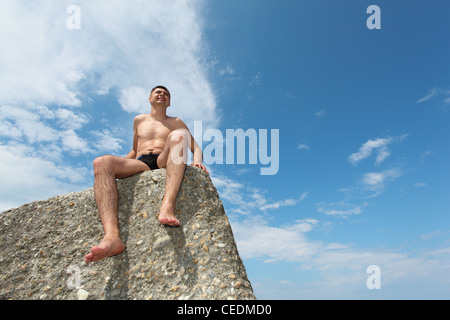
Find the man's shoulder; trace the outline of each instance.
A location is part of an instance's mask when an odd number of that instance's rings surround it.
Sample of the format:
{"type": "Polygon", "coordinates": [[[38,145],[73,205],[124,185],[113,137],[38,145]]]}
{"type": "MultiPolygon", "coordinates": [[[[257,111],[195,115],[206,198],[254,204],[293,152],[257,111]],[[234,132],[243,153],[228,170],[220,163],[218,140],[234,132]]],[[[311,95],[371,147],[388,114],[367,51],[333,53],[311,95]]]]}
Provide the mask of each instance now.
{"type": "Polygon", "coordinates": [[[169,116],[169,120],[173,122],[183,122],[181,119],[181,118],[174,116],[169,116]]]}
{"type": "Polygon", "coordinates": [[[181,118],[177,117],[169,117],[169,121],[174,125],[175,129],[183,128],[187,126],[186,125],[184,121],[181,118]]]}
{"type": "Polygon", "coordinates": [[[138,114],[140,115],[136,115],[134,119],[137,120],[146,118],[148,115],[146,114],[138,114]]]}
{"type": "Polygon", "coordinates": [[[146,119],[146,115],[145,114],[142,114],[135,116],[133,123],[133,127],[135,131],[141,123],[146,119]]]}
{"type": "Polygon", "coordinates": [[[148,115],[146,114],[140,114],[136,116],[135,115],[134,121],[135,123],[140,122],[146,119],[148,115]]]}

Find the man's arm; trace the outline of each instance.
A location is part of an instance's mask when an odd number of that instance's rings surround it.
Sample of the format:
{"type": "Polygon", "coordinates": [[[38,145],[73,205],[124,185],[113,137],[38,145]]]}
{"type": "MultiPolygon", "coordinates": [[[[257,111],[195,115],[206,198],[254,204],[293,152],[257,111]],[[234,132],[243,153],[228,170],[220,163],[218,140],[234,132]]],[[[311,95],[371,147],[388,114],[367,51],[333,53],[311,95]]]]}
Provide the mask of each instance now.
{"type": "Polygon", "coordinates": [[[191,134],[191,150],[193,154],[193,163],[190,165],[200,168],[209,174],[209,173],[204,165],[202,164],[203,160],[203,154],[201,149],[191,134]]]}
{"type": "Polygon", "coordinates": [[[209,174],[209,173],[204,165],[202,164],[203,160],[203,154],[201,149],[190,132],[186,124],[180,119],[178,119],[180,124],[180,129],[184,129],[188,132],[191,139],[189,146],[193,155],[193,163],[190,165],[200,168],[209,174]]]}
{"type": "Polygon", "coordinates": [[[134,120],[133,127],[133,147],[131,151],[129,152],[125,158],[130,159],[136,159],[137,151],[138,138],[137,131],[137,116],[134,120]]]}

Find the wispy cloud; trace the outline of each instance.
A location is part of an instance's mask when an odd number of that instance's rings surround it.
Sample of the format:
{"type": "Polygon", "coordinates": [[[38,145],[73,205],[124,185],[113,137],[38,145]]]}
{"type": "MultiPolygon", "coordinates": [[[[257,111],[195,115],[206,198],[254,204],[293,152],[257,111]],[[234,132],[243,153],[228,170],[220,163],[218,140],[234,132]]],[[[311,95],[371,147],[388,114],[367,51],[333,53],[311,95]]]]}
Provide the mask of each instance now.
{"type": "Polygon", "coordinates": [[[294,206],[303,201],[308,196],[308,192],[304,192],[296,198],[291,198],[279,200],[274,202],[269,200],[266,195],[266,191],[261,189],[249,186],[216,172],[211,177],[213,182],[219,191],[220,197],[227,201],[232,205],[239,208],[232,208],[233,212],[245,215],[250,213],[255,214],[260,214],[269,210],[275,210],[284,207],[294,206]]]}
{"type": "Polygon", "coordinates": [[[418,183],[414,183],[414,187],[419,188],[421,188],[427,186],[427,183],[425,182],[416,182],[418,183]]]}
{"type": "Polygon", "coordinates": [[[443,101],[446,103],[449,103],[450,101],[450,97],[448,97],[450,94],[450,90],[443,89],[438,87],[434,87],[436,88],[433,88],[423,97],[418,100],[417,103],[422,103],[426,101],[430,100],[435,97],[439,95],[444,95],[445,97],[443,101]]]}
{"type": "Polygon", "coordinates": [[[318,118],[323,118],[321,117],[325,116],[325,109],[321,109],[321,110],[313,114],[318,118]]]}
{"type": "Polygon", "coordinates": [[[367,203],[360,205],[355,204],[342,201],[341,202],[333,203],[322,203],[318,204],[318,206],[317,211],[323,213],[327,215],[338,216],[345,216],[361,214],[362,212],[363,207],[367,205],[367,203]]]}
{"type": "Polygon", "coordinates": [[[297,199],[287,199],[273,203],[266,203],[259,207],[260,210],[264,211],[272,209],[277,209],[281,207],[289,206],[293,206],[302,201],[306,198],[308,193],[306,192],[305,192],[297,199]]]}
{"type": "Polygon", "coordinates": [[[235,72],[233,68],[229,65],[227,66],[226,67],[219,70],[219,75],[233,75],[235,72]]]}
{"type": "Polygon", "coordinates": [[[310,150],[310,147],[308,145],[304,144],[299,144],[297,147],[297,149],[304,150],[310,150]]]}
{"type": "Polygon", "coordinates": [[[250,87],[255,86],[257,86],[262,80],[262,76],[261,72],[259,72],[257,73],[251,77],[251,79],[249,85],[250,87]]]}
{"type": "Polygon", "coordinates": [[[124,141],[120,138],[117,137],[111,130],[105,129],[101,131],[93,131],[91,134],[97,138],[97,142],[94,144],[96,148],[98,151],[109,152],[119,152],[122,148],[124,141]]]}
{"type": "Polygon", "coordinates": [[[422,235],[421,238],[423,241],[427,241],[431,239],[441,235],[444,234],[448,233],[448,231],[446,232],[439,230],[435,231],[433,231],[422,235]]]}
{"type": "Polygon", "coordinates": [[[361,146],[357,152],[350,155],[348,159],[353,165],[357,165],[361,161],[367,158],[374,152],[376,153],[376,158],[375,163],[378,165],[382,163],[386,158],[390,156],[391,153],[389,147],[390,144],[396,141],[401,141],[409,135],[405,134],[398,137],[377,138],[373,140],[371,138],[361,146]]]}
{"type": "Polygon", "coordinates": [[[432,98],[438,94],[441,90],[440,88],[434,88],[430,90],[427,95],[421,98],[417,101],[417,103],[421,103],[431,99],[432,98]]]}
{"type": "Polygon", "coordinates": [[[8,144],[0,144],[0,156],[1,160],[0,169],[2,180],[0,187],[1,200],[0,203],[0,211],[2,211],[33,200],[43,199],[51,195],[56,195],[81,190],[91,186],[90,174],[88,169],[80,166],[67,165],[61,162],[56,158],[50,158],[46,155],[49,150],[43,150],[43,153],[31,147],[21,144],[12,142],[8,144]]]}
{"type": "Polygon", "coordinates": [[[234,233],[237,240],[239,250],[243,258],[248,259],[254,258],[265,259],[265,262],[271,262],[283,260],[286,261],[302,261],[313,255],[320,246],[319,242],[310,241],[306,238],[305,233],[310,232],[319,221],[311,219],[298,220],[287,226],[275,227],[269,226],[267,222],[260,216],[255,216],[239,222],[235,221],[231,221],[234,233]]]}
{"type": "Polygon", "coordinates": [[[380,189],[388,180],[392,180],[401,176],[402,172],[398,169],[389,169],[391,170],[387,170],[380,172],[376,172],[366,173],[363,178],[362,181],[363,184],[371,188],[380,189]]]}
{"type": "Polygon", "coordinates": [[[9,138],[14,138],[20,141],[25,141],[30,144],[53,141],[58,139],[58,131],[47,123],[41,117],[41,116],[32,110],[28,110],[24,107],[21,108],[7,105],[0,105],[0,121],[6,126],[14,127],[15,129],[10,133],[6,130],[1,130],[0,132],[9,138]]]}
{"type": "Polygon", "coordinates": [[[211,174],[211,178],[214,184],[220,192],[220,197],[228,201],[232,204],[242,206],[246,205],[247,201],[244,200],[243,196],[243,192],[245,189],[244,185],[232,179],[220,174],[215,173],[211,174]]]}
{"type": "Polygon", "coordinates": [[[377,154],[376,159],[377,165],[387,158],[391,154],[387,146],[392,142],[392,138],[379,138],[374,140],[369,140],[363,144],[357,152],[350,155],[348,159],[352,164],[356,165],[361,161],[369,157],[375,149],[377,154]]]}
{"type": "Polygon", "coordinates": [[[141,87],[128,87],[122,89],[120,93],[119,103],[124,110],[131,113],[140,113],[149,108],[149,101],[144,98],[149,97],[150,89],[141,87]]]}
{"type": "MultiPolygon", "coordinates": [[[[391,168],[383,171],[371,172],[363,173],[357,182],[352,186],[338,189],[344,194],[346,199],[367,199],[376,197],[383,193],[388,187],[392,183],[397,179],[401,177],[405,172],[400,168],[391,168]]],[[[346,210],[343,211],[345,214],[346,210]]]]}
{"type": "Polygon", "coordinates": [[[89,145],[88,141],[80,137],[73,129],[70,129],[65,131],[61,131],[59,134],[61,138],[61,145],[63,150],[71,152],[72,154],[85,153],[90,153],[94,151],[89,147],[89,145]]]}

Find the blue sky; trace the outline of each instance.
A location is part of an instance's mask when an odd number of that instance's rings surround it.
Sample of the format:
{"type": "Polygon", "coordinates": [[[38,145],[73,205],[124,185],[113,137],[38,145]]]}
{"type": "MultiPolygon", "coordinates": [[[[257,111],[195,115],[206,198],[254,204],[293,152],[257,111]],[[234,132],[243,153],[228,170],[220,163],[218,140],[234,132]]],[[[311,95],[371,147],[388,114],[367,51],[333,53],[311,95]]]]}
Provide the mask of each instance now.
{"type": "Polygon", "coordinates": [[[147,92],[153,85],[164,84],[170,89],[173,97],[169,114],[182,117],[193,131],[195,121],[202,121],[203,129],[217,129],[224,134],[229,129],[279,130],[279,167],[276,175],[260,175],[263,164],[212,164],[208,166],[231,222],[238,247],[257,297],[263,299],[450,299],[449,186],[449,127],[450,107],[449,56],[450,4],[446,1],[287,1],[133,1],[118,1],[2,1],[0,8],[1,69],[0,107],[0,173],[2,177],[0,211],[63,193],[83,190],[92,185],[92,160],[105,153],[126,155],[131,147],[133,118],[136,114],[148,112],[147,92]],[[381,29],[367,29],[369,5],[377,5],[381,11],[381,29]],[[370,265],[379,266],[381,289],[369,290],[366,284],[370,265]],[[65,11],[72,4],[80,9],[80,28],[69,29],[66,22],[74,13],[65,11]]]}

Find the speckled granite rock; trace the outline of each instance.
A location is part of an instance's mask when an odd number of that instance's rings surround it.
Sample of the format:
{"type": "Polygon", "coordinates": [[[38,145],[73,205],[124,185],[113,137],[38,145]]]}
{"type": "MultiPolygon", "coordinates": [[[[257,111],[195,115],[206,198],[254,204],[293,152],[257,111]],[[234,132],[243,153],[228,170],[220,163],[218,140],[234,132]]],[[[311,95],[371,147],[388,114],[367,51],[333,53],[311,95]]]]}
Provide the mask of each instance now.
{"type": "Polygon", "coordinates": [[[119,199],[119,214],[122,237],[128,248],[121,254],[101,261],[87,264],[83,258],[104,236],[96,206],[92,188],[82,191],[27,204],[19,208],[0,213],[0,299],[192,299],[255,299],[252,288],[237,250],[231,228],[216,189],[207,174],[197,168],[188,166],[177,201],[176,213],[182,224],[180,228],[170,228],[160,225],[156,218],[163,195],[165,183],[165,169],[151,171],[118,181],[119,199]]]}

